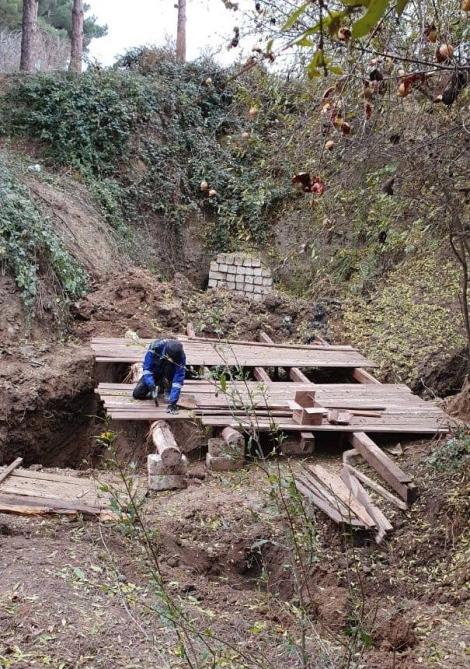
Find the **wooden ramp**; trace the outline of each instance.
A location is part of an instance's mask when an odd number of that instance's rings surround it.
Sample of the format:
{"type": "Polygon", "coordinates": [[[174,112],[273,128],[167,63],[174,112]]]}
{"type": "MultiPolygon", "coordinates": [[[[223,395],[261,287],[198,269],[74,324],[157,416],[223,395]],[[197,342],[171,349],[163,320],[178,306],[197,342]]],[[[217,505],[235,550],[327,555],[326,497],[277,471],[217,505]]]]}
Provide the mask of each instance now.
{"type": "Polygon", "coordinates": [[[93,479],[17,468],[22,461],[20,457],[8,467],[0,467],[0,512],[27,515],[63,514],[72,515],[80,514],[107,520],[114,518],[110,503],[110,494],[102,492],[98,483],[93,479]]]}
{"type": "Polygon", "coordinates": [[[320,425],[308,425],[308,430],[314,432],[358,432],[424,434],[434,434],[448,431],[448,417],[441,409],[413,394],[407,386],[399,384],[314,384],[289,382],[264,384],[252,381],[227,383],[224,391],[215,383],[204,381],[186,381],[179,404],[193,408],[181,409],[177,415],[166,414],[166,406],[156,407],[152,400],[137,401],[132,398],[132,386],[128,384],[101,383],[97,390],[109,416],[114,420],[135,420],[154,421],[160,419],[168,420],[197,419],[207,426],[221,427],[228,426],[270,431],[274,428],[289,432],[305,432],[306,425],[294,423],[290,404],[299,391],[314,391],[316,403],[327,410],[345,409],[352,413],[348,424],[331,424],[326,414],[320,425]]]}
{"type": "MultiPolygon", "coordinates": [[[[374,363],[367,359],[351,346],[295,345],[271,344],[259,342],[231,341],[221,341],[205,339],[178,337],[183,342],[188,366],[220,366],[248,368],[253,367],[267,367],[342,368],[375,367],[374,363]]],[[[91,346],[95,354],[97,363],[133,363],[142,361],[146,349],[152,340],[141,339],[137,342],[124,339],[99,337],[92,339],[91,346]]]]}

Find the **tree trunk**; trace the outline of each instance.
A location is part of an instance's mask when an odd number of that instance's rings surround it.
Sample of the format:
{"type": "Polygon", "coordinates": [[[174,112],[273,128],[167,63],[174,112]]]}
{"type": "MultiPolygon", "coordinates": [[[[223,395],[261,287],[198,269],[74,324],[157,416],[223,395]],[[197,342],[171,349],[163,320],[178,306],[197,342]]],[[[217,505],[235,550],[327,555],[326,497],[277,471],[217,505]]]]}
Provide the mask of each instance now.
{"type": "Polygon", "coordinates": [[[186,60],[186,0],[178,0],[178,8],[177,29],[176,52],[176,57],[178,62],[184,63],[186,60]]]}
{"type": "Polygon", "coordinates": [[[26,72],[31,72],[34,68],[34,47],[38,10],[38,0],[23,0],[22,30],[20,69],[20,70],[26,72]]]}
{"type": "Polygon", "coordinates": [[[69,70],[74,72],[81,73],[82,69],[83,51],[83,40],[84,36],[83,29],[84,17],[83,0],[73,0],[72,19],[71,53],[71,55],[69,70]]]}

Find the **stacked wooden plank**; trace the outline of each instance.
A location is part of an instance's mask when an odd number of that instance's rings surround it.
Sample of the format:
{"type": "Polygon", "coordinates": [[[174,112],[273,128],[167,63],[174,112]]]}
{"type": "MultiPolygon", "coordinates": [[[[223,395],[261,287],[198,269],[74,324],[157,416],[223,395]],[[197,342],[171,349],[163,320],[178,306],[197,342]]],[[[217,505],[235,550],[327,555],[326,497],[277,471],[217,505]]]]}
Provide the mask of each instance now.
{"type": "Polygon", "coordinates": [[[305,432],[305,426],[294,421],[289,403],[293,401],[298,391],[309,391],[315,393],[316,404],[328,410],[347,408],[359,414],[352,416],[348,424],[331,424],[326,414],[321,423],[307,428],[315,432],[328,432],[335,431],[350,432],[409,433],[433,434],[448,431],[448,418],[440,408],[412,394],[407,386],[399,384],[380,385],[370,384],[310,384],[289,382],[264,384],[240,381],[227,383],[223,390],[216,382],[202,381],[187,381],[182,392],[180,405],[189,409],[182,409],[174,416],[167,414],[165,406],[157,407],[149,400],[132,400],[132,385],[101,383],[97,390],[111,418],[115,420],[169,420],[198,418],[206,426],[253,428],[254,421],[260,431],[271,431],[274,426],[282,431],[305,432]],[[368,412],[372,415],[359,415],[368,412]]]}
{"type": "Polygon", "coordinates": [[[336,523],[350,526],[356,529],[374,531],[377,543],[381,542],[387,533],[394,528],[382,512],[373,502],[359,481],[352,472],[344,468],[340,477],[321,466],[317,465],[307,467],[295,477],[296,487],[305,500],[307,509],[312,513],[313,507],[318,508],[336,523]]]}
{"type": "MultiPolygon", "coordinates": [[[[235,341],[221,341],[208,339],[179,337],[183,342],[188,366],[222,366],[243,368],[248,367],[269,367],[273,366],[292,367],[352,368],[361,367],[375,367],[374,363],[367,359],[351,346],[298,345],[272,344],[261,342],[235,341]]],[[[142,361],[145,351],[151,340],[141,340],[137,341],[115,338],[106,338],[101,337],[92,339],[91,346],[95,354],[97,363],[133,363],[142,361]]]]}
{"type": "Polygon", "coordinates": [[[110,494],[101,491],[98,483],[92,479],[45,472],[38,472],[16,467],[22,462],[20,458],[7,468],[0,468],[0,512],[26,515],[63,514],[73,515],[77,514],[98,517],[102,520],[110,519],[114,516],[110,506],[110,494]]]}

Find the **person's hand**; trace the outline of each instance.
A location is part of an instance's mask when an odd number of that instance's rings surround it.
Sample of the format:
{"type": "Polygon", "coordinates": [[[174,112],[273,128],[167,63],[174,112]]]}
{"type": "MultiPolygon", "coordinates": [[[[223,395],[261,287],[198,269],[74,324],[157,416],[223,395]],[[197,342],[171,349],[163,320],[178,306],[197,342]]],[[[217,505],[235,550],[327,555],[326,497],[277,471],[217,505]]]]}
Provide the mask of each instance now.
{"type": "Polygon", "coordinates": [[[166,413],[175,414],[178,412],[177,404],[175,403],[170,403],[167,407],[166,413]]]}

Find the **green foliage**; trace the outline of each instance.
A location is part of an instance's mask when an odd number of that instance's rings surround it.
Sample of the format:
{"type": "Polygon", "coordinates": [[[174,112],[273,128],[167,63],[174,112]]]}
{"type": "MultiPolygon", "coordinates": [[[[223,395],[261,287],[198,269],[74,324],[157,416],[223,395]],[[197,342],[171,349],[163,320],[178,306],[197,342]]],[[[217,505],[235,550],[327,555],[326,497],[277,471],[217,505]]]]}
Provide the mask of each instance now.
{"type": "Polygon", "coordinates": [[[188,217],[203,216],[208,222],[207,239],[212,248],[223,250],[266,242],[268,233],[268,214],[278,199],[291,194],[290,167],[274,177],[270,167],[270,148],[263,139],[263,132],[287,103],[289,90],[279,93],[280,86],[271,86],[265,97],[273,113],[263,114],[262,120],[248,120],[249,94],[242,83],[229,81],[230,72],[222,70],[209,61],[182,65],[158,51],[143,49],[131,51],[121,58],[114,70],[106,71],[91,70],[79,78],[67,74],[39,75],[17,80],[3,102],[6,132],[35,138],[43,143],[45,152],[55,163],[72,167],[79,172],[91,186],[111,222],[119,229],[123,220],[135,224],[164,220],[171,234],[177,235],[188,217]],[[201,181],[206,181],[218,194],[210,197],[199,189],[201,181]]]}
{"type": "Polygon", "coordinates": [[[35,308],[38,297],[41,268],[44,264],[52,275],[59,302],[80,296],[85,291],[86,279],[82,270],[64,248],[54,232],[51,224],[34,203],[27,190],[14,176],[6,163],[0,160],[0,265],[6,265],[13,275],[22,294],[26,306],[30,312],[35,308]]]}
{"type": "Polygon", "coordinates": [[[441,445],[435,448],[431,454],[427,459],[427,463],[439,471],[446,471],[459,469],[470,463],[470,433],[462,431],[461,433],[451,438],[441,445]]]}

